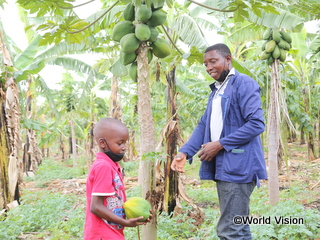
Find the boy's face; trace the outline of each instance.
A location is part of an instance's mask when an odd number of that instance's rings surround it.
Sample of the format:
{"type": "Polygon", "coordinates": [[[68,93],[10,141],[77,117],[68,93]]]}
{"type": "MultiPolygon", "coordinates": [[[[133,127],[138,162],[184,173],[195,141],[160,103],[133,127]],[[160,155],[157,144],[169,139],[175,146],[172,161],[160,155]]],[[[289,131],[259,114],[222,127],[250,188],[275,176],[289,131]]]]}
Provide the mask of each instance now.
{"type": "Polygon", "coordinates": [[[105,134],[105,135],[104,139],[102,138],[99,139],[99,144],[101,148],[107,151],[110,150],[115,153],[118,154],[125,154],[127,141],[128,141],[129,134],[128,133],[128,129],[125,127],[119,127],[121,128],[114,129],[105,134]]]}
{"type": "Polygon", "coordinates": [[[204,64],[209,75],[216,80],[219,79],[220,76],[223,70],[227,70],[228,68],[228,64],[229,64],[231,60],[230,55],[228,55],[225,57],[223,57],[217,50],[213,50],[204,54],[204,64]]]}

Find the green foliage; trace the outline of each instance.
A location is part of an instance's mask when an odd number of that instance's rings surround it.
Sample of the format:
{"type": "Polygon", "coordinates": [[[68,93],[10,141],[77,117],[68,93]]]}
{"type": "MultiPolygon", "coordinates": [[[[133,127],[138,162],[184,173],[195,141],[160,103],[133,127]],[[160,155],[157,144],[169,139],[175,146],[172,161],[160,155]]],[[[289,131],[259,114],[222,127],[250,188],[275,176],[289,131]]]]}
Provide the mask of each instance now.
{"type": "Polygon", "coordinates": [[[72,166],[71,159],[65,162],[62,162],[62,160],[57,161],[50,159],[44,159],[42,164],[39,167],[36,175],[35,180],[40,184],[46,183],[54,179],[68,179],[77,178],[85,176],[87,169],[84,167],[85,163],[85,159],[81,158],[77,159],[79,167],[75,168],[70,167],[66,167],[66,165],[68,166],[72,166]]]}
{"type": "Polygon", "coordinates": [[[8,212],[7,218],[1,220],[0,229],[0,239],[13,240],[23,233],[35,233],[38,235],[48,235],[53,237],[52,239],[78,239],[82,236],[84,217],[83,213],[84,209],[82,208],[74,208],[75,203],[77,200],[75,196],[60,195],[62,193],[53,193],[50,191],[38,191],[36,192],[25,192],[20,206],[8,212]],[[65,237],[63,238],[55,237],[56,235],[65,237]]]}

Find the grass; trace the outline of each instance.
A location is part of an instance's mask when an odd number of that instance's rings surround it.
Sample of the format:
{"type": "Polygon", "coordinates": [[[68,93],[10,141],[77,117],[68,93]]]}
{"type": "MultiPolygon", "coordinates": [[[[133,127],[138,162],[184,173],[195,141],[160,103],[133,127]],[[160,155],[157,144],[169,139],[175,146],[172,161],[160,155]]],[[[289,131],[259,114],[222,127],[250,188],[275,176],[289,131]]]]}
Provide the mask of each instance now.
{"type": "MultiPolygon", "coordinates": [[[[72,161],[56,161],[52,159],[44,159],[43,163],[39,168],[34,179],[26,177],[20,206],[0,216],[0,239],[10,240],[15,239],[54,239],[58,240],[71,239],[82,239],[85,214],[85,192],[83,188],[71,185],[62,185],[73,183],[73,179],[85,178],[87,174],[84,159],[80,160],[77,168],[72,168],[72,161]]],[[[251,224],[253,239],[265,240],[269,239],[280,240],[291,240],[297,239],[312,240],[320,238],[320,217],[319,210],[311,206],[312,202],[319,201],[319,186],[310,191],[310,184],[319,178],[319,163],[301,162],[299,153],[296,158],[290,156],[290,160],[299,160],[299,164],[291,167],[291,173],[302,178],[296,178],[289,184],[284,182],[285,187],[280,192],[280,202],[275,206],[269,205],[267,181],[263,181],[260,189],[255,189],[251,198],[251,216],[258,218],[268,217],[272,220],[270,224],[251,224]],[[303,224],[278,224],[274,221],[278,217],[289,218],[303,218],[303,224]]],[[[169,216],[163,212],[157,215],[157,240],[164,240],[197,240],[216,239],[216,227],[219,217],[219,211],[218,198],[214,181],[200,181],[198,177],[199,161],[195,159],[194,164],[186,166],[186,190],[188,195],[196,204],[202,208],[205,214],[204,224],[198,226],[194,225],[195,220],[189,216],[192,209],[190,205],[182,201],[182,213],[177,216],[169,216]]],[[[138,173],[139,161],[121,163],[128,177],[136,177],[138,173]]],[[[126,240],[137,240],[137,228],[125,228],[126,240]]],[[[130,188],[127,192],[127,197],[140,196],[141,188],[138,186],[130,188]]],[[[293,151],[300,153],[301,149],[293,151]]]]}

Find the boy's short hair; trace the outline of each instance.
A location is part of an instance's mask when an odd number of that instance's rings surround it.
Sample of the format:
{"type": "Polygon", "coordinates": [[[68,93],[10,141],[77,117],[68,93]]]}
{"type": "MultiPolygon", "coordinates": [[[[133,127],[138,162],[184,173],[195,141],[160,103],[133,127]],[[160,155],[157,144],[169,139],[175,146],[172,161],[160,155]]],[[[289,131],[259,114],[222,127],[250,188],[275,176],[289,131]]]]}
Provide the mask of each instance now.
{"type": "Polygon", "coordinates": [[[231,54],[230,50],[228,46],[222,43],[218,43],[208,47],[205,51],[205,53],[209,52],[210,51],[216,50],[217,51],[224,57],[228,55],[232,56],[231,55],[231,54]]]}

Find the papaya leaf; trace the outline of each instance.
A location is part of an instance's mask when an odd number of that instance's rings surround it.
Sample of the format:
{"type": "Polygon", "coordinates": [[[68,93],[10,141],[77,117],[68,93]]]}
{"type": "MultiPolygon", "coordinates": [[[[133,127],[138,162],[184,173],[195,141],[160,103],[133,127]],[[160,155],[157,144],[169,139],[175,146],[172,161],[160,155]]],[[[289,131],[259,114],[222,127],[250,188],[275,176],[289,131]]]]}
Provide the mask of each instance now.
{"type": "Polygon", "coordinates": [[[110,70],[114,76],[121,77],[127,75],[128,73],[126,66],[124,66],[121,62],[119,58],[111,67],[110,70]]]}

